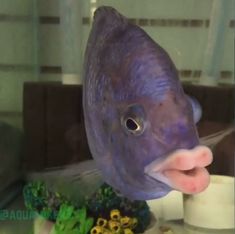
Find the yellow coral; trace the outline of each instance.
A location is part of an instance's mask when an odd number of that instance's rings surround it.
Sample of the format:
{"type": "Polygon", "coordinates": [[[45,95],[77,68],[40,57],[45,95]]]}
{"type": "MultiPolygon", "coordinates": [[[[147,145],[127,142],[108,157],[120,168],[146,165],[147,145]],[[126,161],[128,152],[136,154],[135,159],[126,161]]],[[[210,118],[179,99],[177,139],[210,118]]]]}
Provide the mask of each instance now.
{"type": "Polygon", "coordinates": [[[121,225],[119,222],[113,220],[109,220],[108,225],[109,223],[109,228],[113,233],[117,234],[121,233],[122,230],[121,225]]]}
{"type": "Polygon", "coordinates": [[[111,210],[110,215],[111,220],[117,221],[120,220],[121,216],[120,211],[117,209],[113,209],[115,210],[111,210]]]}
{"type": "Polygon", "coordinates": [[[121,226],[124,228],[130,228],[132,223],[132,219],[130,217],[126,216],[124,218],[123,216],[120,220],[121,226]]]}
{"type": "Polygon", "coordinates": [[[137,218],[132,218],[131,221],[131,227],[130,225],[131,229],[133,229],[137,226],[138,222],[137,218]]]}
{"type": "Polygon", "coordinates": [[[134,234],[134,233],[130,228],[126,228],[125,230],[124,228],[124,234],[134,234]]]}
{"type": "Polygon", "coordinates": [[[110,215],[110,220],[105,219],[101,217],[97,219],[96,226],[91,230],[90,234],[134,234],[133,230],[136,226],[138,222],[139,221],[135,218],[133,218],[126,216],[122,217],[120,211],[117,209],[113,209],[115,210],[111,210],[110,215]]]}
{"type": "Polygon", "coordinates": [[[105,228],[104,230],[103,228],[103,234],[112,234],[114,233],[110,230],[105,228]]]}
{"type": "Polygon", "coordinates": [[[107,225],[108,221],[106,219],[102,218],[98,218],[97,222],[95,223],[99,226],[104,227],[107,225]]]}
{"type": "Polygon", "coordinates": [[[92,228],[90,232],[90,234],[104,234],[103,229],[101,226],[96,226],[92,228]]]}

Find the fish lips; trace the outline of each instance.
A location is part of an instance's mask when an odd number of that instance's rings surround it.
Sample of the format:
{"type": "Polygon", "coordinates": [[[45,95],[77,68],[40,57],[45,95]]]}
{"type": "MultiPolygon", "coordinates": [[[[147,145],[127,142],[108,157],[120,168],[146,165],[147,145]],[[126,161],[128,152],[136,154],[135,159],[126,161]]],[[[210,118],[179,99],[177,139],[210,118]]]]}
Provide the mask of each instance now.
{"type": "Polygon", "coordinates": [[[161,182],[169,186],[174,189],[182,192],[186,194],[193,194],[201,192],[206,189],[210,181],[210,177],[208,172],[205,167],[211,164],[213,158],[211,150],[205,146],[198,146],[190,150],[186,149],[180,149],[173,152],[169,155],[166,158],[163,162],[159,162],[159,159],[155,160],[144,168],[144,173],[153,179],[161,182]]]}

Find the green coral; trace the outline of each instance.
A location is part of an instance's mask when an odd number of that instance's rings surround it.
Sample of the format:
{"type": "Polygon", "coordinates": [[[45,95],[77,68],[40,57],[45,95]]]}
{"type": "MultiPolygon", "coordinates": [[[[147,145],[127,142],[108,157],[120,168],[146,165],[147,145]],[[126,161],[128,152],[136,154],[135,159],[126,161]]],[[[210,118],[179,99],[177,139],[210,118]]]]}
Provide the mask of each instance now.
{"type": "Polygon", "coordinates": [[[56,223],[54,229],[54,233],[57,234],[86,234],[89,232],[93,225],[93,219],[88,217],[87,216],[86,208],[84,207],[80,209],[76,209],[76,208],[70,205],[63,204],[60,208],[56,221],[56,223]]]}
{"type": "Polygon", "coordinates": [[[114,209],[118,206],[119,206],[122,201],[122,198],[117,196],[113,189],[109,186],[106,184],[104,184],[96,191],[92,197],[87,199],[86,204],[89,210],[93,216],[102,216],[104,217],[108,215],[110,211],[110,210],[114,209]]]}
{"type": "Polygon", "coordinates": [[[48,190],[43,182],[36,181],[28,184],[24,187],[23,193],[25,200],[25,204],[28,209],[35,211],[45,218],[52,221],[56,221],[54,233],[57,234],[87,234],[93,225],[93,219],[88,217],[93,217],[96,221],[99,216],[109,220],[110,212],[112,210],[119,209],[123,216],[135,217],[138,221],[137,225],[133,231],[136,233],[143,233],[150,224],[151,217],[149,207],[145,201],[132,201],[124,197],[117,195],[113,188],[106,184],[103,184],[91,197],[87,198],[85,203],[78,205],[73,203],[64,196],[58,193],[48,190]]]}
{"type": "Polygon", "coordinates": [[[25,203],[27,208],[36,212],[46,219],[56,222],[53,232],[55,234],[87,234],[93,226],[93,218],[87,217],[87,212],[85,206],[79,209],[71,204],[71,203],[67,198],[56,192],[55,193],[48,190],[43,182],[35,181],[37,182],[32,182],[28,184],[24,187],[23,192],[25,203]]]}
{"type": "Polygon", "coordinates": [[[37,210],[41,211],[46,205],[49,195],[47,190],[45,186],[42,182],[38,181],[27,184],[24,188],[23,191],[23,193],[26,207],[31,210],[37,210]]]}
{"type": "Polygon", "coordinates": [[[24,199],[25,203],[25,206],[30,210],[32,210],[38,213],[43,217],[51,221],[55,221],[60,208],[61,204],[67,204],[71,203],[67,200],[67,198],[63,196],[58,193],[54,193],[48,190],[43,182],[39,181],[35,181],[28,184],[24,187],[23,192],[24,199]]]}
{"type": "Polygon", "coordinates": [[[138,233],[144,232],[149,225],[151,220],[151,215],[149,207],[145,201],[132,201],[124,197],[117,195],[113,189],[113,188],[106,184],[103,184],[93,196],[87,200],[86,204],[88,211],[91,216],[96,218],[101,217],[108,219],[111,210],[116,209],[120,210],[122,214],[131,217],[135,217],[138,219],[138,223],[134,231],[138,233]]]}

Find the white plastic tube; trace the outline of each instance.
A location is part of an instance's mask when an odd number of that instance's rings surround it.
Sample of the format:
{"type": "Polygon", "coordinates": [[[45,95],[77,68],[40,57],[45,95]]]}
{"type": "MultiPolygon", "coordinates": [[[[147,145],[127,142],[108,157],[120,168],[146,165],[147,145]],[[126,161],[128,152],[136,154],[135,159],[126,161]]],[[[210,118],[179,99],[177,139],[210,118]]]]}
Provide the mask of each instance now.
{"type": "Polygon", "coordinates": [[[62,65],[62,73],[63,71],[62,79],[63,84],[72,84],[81,83],[80,77],[81,79],[82,57],[82,1],[78,0],[60,0],[61,33],[62,65]]]}
{"type": "Polygon", "coordinates": [[[175,191],[171,191],[169,194],[162,198],[148,201],[147,202],[149,206],[151,211],[156,218],[159,219],[166,221],[183,219],[183,196],[181,192],[175,191]]]}
{"type": "Polygon", "coordinates": [[[208,35],[207,44],[204,56],[204,60],[202,70],[202,74],[198,83],[202,85],[206,85],[215,86],[218,82],[220,74],[221,65],[223,57],[224,47],[224,40],[225,36],[226,28],[228,28],[229,18],[229,13],[228,15],[229,10],[232,5],[232,0],[228,0],[224,1],[220,0],[213,0],[211,13],[209,30],[208,35]]]}
{"type": "Polygon", "coordinates": [[[199,227],[203,228],[214,229],[233,229],[235,220],[234,217],[234,177],[213,175],[211,177],[211,182],[207,189],[203,192],[199,194],[195,195],[184,195],[184,222],[190,225],[199,227]]]}

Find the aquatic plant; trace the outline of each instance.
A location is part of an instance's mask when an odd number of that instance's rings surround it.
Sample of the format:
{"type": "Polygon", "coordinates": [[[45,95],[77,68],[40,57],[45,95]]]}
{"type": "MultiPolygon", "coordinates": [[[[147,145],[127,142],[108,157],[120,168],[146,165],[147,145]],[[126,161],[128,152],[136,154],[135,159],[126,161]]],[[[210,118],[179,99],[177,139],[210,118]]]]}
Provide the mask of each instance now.
{"type": "Polygon", "coordinates": [[[134,229],[135,232],[138,233],[144,232],[149,225],[151,220],[151,214],[148,206],[145,201],[132,201],[120,195],[116,194],[112,187],[104,183],[94,194],[94,195],[87,200],[86,204],[89,214],[97,219],[102,216],[104,219],[108,219],[111,211],[114,210],[119,210],[124,216],[135,217],[138,221],[138,223],[134,229]]]}
{"type": "Polygon", "coordinates": [[[56,192],[53,192],[49,191],[44,183],[40,181],[29,182],[25,187],[24,186],[23,193],[25,204],[25,205],[29,210],[33,210],[39,214],[43,217],[51,221],[55,221],[61,205],[64,204],[70,204],[70,203],[67,198],[56,192]]]}
{"type": "MultiPolygon", "coordinates": [[[[108,225],[118,229],[119,223],[121,229],[127,234],[138,233],[144,232],[149,225],[151,218],[149,208],[145,201],[131,201],[121,195],[117,195],[113,188],[106,184],[104,184],[90,197],[86,199],[85,203],[79,204],[72,203],[69,199],[57,192],[50,191],[43,182],[36,181],[28,184],[24,187],[23,193],[26,207],[29,209],[34,211],[46,219],[56,222],[54,234],[86,234],[91,228],[93,224],[93,217],[99,227],[108,225]]],[[[108,230],[112,233],[109,229],[105,228],[106,233],[108,234],[108,230]]]]}
{"type": "Polygon", "coordinates": [[[32,182],[28,184],[24,187],[23,192],[25,203],[25,205],[27,208],[36,212],[41,216],[48,220],[56,222],[52,233],[57,234],[87,234],[90,230],[93,225],[93,218],[87,217],[87,212],[86,207],[78,208],[74,205],[64,196],[56,192],[49,191],[44,183],[39,181],[35,181],[37,182],[32,182]]]}
{"type": "Polygon", "coordinates": [[[40,211],[45,207],[49,196],[48,192],[43,182],[37,181],[35,182],[33,182],[26,185],[23,190],[23,193],[25,204],[26,207],[31,210],[40,211]]]}
{"type": "Polygon", "coordinates": [[[73,206],[64,204],[60,206],[60,208],[56,221],[54,229],[54,233],[57,234],[87,234],[90,230],[93,225],[93,218],[87,217],[87,212],[85,207],[84,207],[80,209],[77,209],[73,206]]]}

